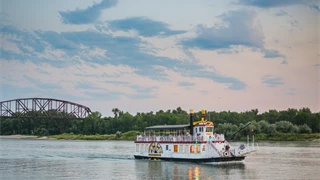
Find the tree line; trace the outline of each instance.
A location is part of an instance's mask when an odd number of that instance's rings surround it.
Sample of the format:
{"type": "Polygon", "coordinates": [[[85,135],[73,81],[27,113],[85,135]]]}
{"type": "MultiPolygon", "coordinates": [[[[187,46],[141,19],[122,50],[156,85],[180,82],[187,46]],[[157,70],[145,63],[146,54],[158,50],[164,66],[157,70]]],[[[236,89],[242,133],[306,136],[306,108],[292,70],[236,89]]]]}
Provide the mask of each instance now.
{"type": "MultiPolygon", "coordinates": [[[[124,112],[117,108],[112,109],[114,116],[105,117],[99,112],[94,112],[83,119],[73,119],[37,118],[0,118],[0,135],[20,134],[53,135],[67,133],[92,135],[97,134],[114,134],[118,132],[138,131],[142,133],[145,127],[157,125],[164,125],[189,124],[189,113],[179,107],[172,110],[160,110],[156,112],[138,113],[134,116],[127,112],[124,112]]],[[[251,122],[247,129],[235,136],[243,135],[253,129],[255,133],[264,133],[269,135],[273,135],[277,132],[306,133],[320,133],[320,112],[316,113],[312,113],[309,108],[296,109],[290,108],[282,111],[272,110],[259,114],[258,109],[254,109],[244,112],[238,112],[224,111],[220,112],[210,111],[206,113],[206,119],[213,121],[215,126],[215,132],[226,134],[226,137],[230,137],[235,132],[243,127],[249,122],[251,122]]],[[[42,115],[41,112],[27,112],[26,115],[31,115],[35,117],[42,115]]],[[[195,113],[195,120],[200,120],[201,116],[201,111],[195,113]]],[[[62,117],[57,113],[57,116],[62,117]]]]}

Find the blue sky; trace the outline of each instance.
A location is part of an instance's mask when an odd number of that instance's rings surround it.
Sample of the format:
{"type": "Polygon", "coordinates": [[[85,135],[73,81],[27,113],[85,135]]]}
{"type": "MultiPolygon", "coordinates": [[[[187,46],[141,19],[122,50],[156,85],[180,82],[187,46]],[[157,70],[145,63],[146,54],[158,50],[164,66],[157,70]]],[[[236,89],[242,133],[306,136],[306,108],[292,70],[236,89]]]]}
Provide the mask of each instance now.
{"type": "Polygon", "coordinates": [[[153,1],[147,0],[100,0],[96,1],[86,0],[58,0],[54,1],[42,0],[3,0],[0,4],[0,31],[1,35],[0,58],[0,101],[28,97],[48,97],[68,100],[88,106],[94,111],[100,111],[104,116],[112,115],[111,109],[116,108],[133,113],[172,109],[179,106],[187,110],[192,108],[196,110],[206,109],[213,111],[244,111],[257,108],[262,112],[272,109],[282,110],[289,108],[309,107],[313,111],[319,111],[319,91],[320,67],[319,32],[320,15],[319,2],[312,0],[241,0],[218,1],[208,0],[153,1]]]}

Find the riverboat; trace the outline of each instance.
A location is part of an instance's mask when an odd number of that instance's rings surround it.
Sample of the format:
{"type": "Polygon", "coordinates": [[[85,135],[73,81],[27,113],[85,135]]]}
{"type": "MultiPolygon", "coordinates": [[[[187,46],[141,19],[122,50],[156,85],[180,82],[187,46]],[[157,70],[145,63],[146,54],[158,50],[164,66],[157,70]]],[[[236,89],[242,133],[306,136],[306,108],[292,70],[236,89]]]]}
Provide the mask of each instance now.
{"type": "Polygon", "coordinates": [[[203,163],[210,162],[222,162],[243,161],[248,153],[259,150],[255,148],[254,135],[251,146],[249,143],[249,135],[247,145],[241,144],[240,146],[234,147],[226,140],[224,134],[218,134],[214,133],[214,122],[205,119],[206,115],[206,110],[201,110],[201,119],[197,121],[194,121],[194,112],[191,108],[190,113],[190,123],[183,125],[163,125],[146,127],[143,135],[138,135],[136,141],[134,142],[136,146],[134,155],[135,159],[163,160],[168,161],[176,161],[199,162],[203,163]]]}

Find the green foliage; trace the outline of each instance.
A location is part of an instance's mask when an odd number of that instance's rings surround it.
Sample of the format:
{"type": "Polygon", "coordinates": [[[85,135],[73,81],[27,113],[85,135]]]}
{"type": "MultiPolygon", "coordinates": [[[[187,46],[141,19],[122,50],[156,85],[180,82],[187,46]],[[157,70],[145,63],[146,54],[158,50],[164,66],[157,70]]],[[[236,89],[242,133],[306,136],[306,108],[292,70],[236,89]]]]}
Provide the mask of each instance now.
{"type": "Polygon", "coordinates": [[[119,131],[117,131],[116,134],[116,138],[119,139],[120,139],[122,133],[119,131]]]}
{"type": "Polygon", "coordinates": [[[71,134],[63,133],[65,134],[53,135],[49,136],[49,137],[57,139],[74,140],[115,140],[117,139],[115,134],[107,135],[98,135],[100,134],[92,135],[85,135],[81,134],[75,135],[76,134],[71,134]]]}
{"type": "MultiPolygon", "coordinates": [[[[220,124],[215,128],[215,132],[219,134],[224,134],[226,139],[228,139],[232,138],[232,135],[239,130],[238,126],[234,124],[228,123],[222,123],[224,124],[220,124]]],[[[235,138],[236,140],[236,137],[235,138]]]]}
{"type": "Polygon", "coordinates": [[[276,125],[274,124],[271,124],[267,125],[265,133],[269,135],[270,136],[275,136],[277,132],[276,127],[276,125]]]}
{"type": "Polygon", "coordinates": [[[37,128],[35,132],[35,134],[42,136],[45,136],[49,134],[48,130],[45,128],[37,128]]]}
{"type": "Polygon", "coordinates": [[[260,127],[261,132],[263,133],[267,133],[267,129],[269,124],[267,121],[263,120],[259,121],[258,123],[260,127]]]}
{"type": "MultiPolygon", "coordinates": [[[[112,138],[117,139],[135,139],[136,132],[142,132],[146,126],[162,125],[189,124],[189,116],[188,112],[179,107],[171,110],[161,110],[154,112],[138,113],[134,116],[117,108],[112,109],[113,114],[112,117],[104,117],[98,112],[94,112],[84,119],[65,119],[17,118],[0,118],[0,134],[32,134],[44,136],[47,135],[68,134],[68,138],[93,139],[108,139],[112,138]],[[103,135],[99,136],[95,134],[111,134],[112,136],[103,135]],[[116,132],[125,132],[120,134],[116,132]]],[[[295,109],[290,108],[282,111],[272,110],[259,114],[257,109],[253,109],[245,112],[235,112],[227,111],[217,112],[213,111],[207,113],[206,118],[214,122],[215,126],[215,132],[220,133],[224,133],[226,138],[239,139],[244,137],[253,130],[256,135],[264,134],[269,137],[277,136],[278,132],[289,133],[320,133],[320,113],[312,113],[309,108],[295,109]],[[249,126],[237,133],[235,132],[245,126],[248,122],[252,122],[249,126]]],[[[35,111],[33,112],[28,112],[27,115],[39,116],[45,114],[50,114],[51,116],[62,117],[66,115],[62,112],[48,111],[44,113],[35,111]]],[[[201,112],[195,112],[195,120],[199,120],[201,116],[201,112]]]]}
{"type": "Polygon", "coordinates": [[[142,132],[136,131],[127,131],[129,132],[122,133],[121,138],[120,136],[120,140],[136,140],[137,135],[143,134],[142,132]]]}
{"type": "Polygon", "coordinates": [[[312,130],[311,129],[307,124],[303,124],[305,125],[300,125],[299,128],[299,133],[303,133],[310,134],[312,130]]]}
{"type": "Polygon", "coordinates": [[[292,124],[291,122],[287,121],[280,121],[275,123],[276,127],[276,130],[280,132],[287,133],[291,132],[292,133],[298,133],[299,130],[297,126],[292,124]]]}
{"type": "Polygon", "coordinates": [[[299,131],[299,130],[298,126],[294,125],[293,125],[290,130],[290,133],[298,133],[299,131]]]}

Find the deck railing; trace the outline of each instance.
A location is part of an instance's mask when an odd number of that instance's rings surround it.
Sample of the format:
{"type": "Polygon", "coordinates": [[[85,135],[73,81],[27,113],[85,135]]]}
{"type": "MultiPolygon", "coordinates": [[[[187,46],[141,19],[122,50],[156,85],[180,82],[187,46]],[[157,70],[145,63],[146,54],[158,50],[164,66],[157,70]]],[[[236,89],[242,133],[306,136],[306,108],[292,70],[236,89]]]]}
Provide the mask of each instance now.
{"type": "Polygon", "coordinates": [[[210,139],[206,136],[199,136],[181,135],[171,135],[167,136],[161,135],[137,135],[137,141],[146,142],[155,142],[153,141],[160,142],[181,142],[200,141],[224,141],[224,135],[222,134],[216,134],[210,139]]]}

